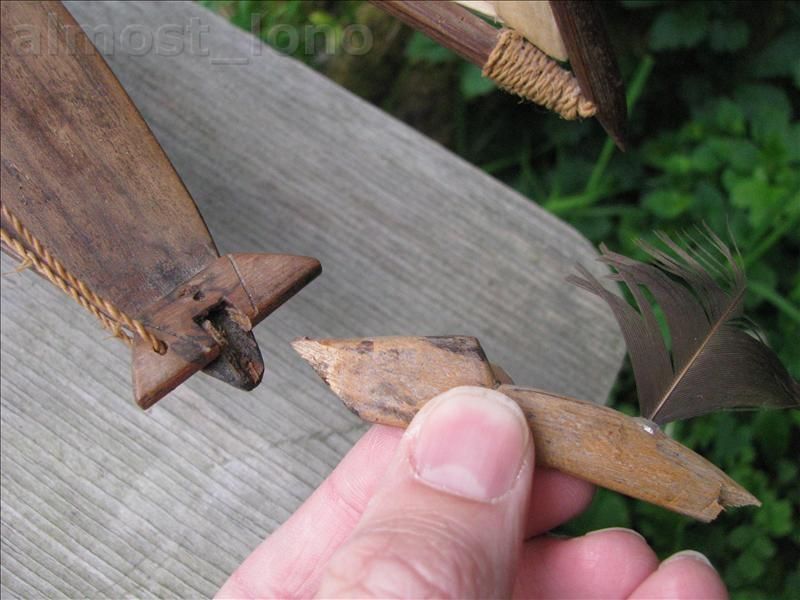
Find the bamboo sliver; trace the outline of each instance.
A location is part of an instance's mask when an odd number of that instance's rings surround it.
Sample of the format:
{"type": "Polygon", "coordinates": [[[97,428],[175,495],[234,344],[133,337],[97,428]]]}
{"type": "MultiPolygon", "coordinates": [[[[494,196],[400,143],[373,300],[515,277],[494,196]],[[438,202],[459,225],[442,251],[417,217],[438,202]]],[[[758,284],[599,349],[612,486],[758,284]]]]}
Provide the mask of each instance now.
{"type": "Polygon", "coordinates": [[[537,390],[499,383],[477,340],[469,337],[394,337],[341,340],[297,340],[292,345],[350,409],[366,421],[405,428],[426,402],[440,393],[457,386],[474,385],[499,389],[520,405],[532,430],[538,465],[556,469],[598,485],[703,521],[711,521],[725,508],[760,504],[758,500],[710,462],[667,436],[654,424],[593,403],[559,396],[537,390]]]}
{"type": "Polygon", "coordinates": [[[664,434],[658,426],[644,419],[632,417],[618,411],[589,402],[563,397],[531,389],[502,385],[497,389],[518,403],[526,417],[534,437],[537,464],[558,470],[601,486],[706,522],[715,519],[724,508],[761,504],[758,500],[714,465],[696,453],[664,434]]]}

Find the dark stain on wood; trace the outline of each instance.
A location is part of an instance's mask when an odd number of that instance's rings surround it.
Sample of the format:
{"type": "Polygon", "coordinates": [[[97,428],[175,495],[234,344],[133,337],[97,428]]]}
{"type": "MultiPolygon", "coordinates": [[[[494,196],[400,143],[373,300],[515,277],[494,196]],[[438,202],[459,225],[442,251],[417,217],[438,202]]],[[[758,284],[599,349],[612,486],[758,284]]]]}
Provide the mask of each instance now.
{"type": "Polygon", "coordinates": [[[374,341],[367,339],[365,339],[358,344],[355,349],[358,353],[362,354],[372,352],[374,348],[374,341]]]}

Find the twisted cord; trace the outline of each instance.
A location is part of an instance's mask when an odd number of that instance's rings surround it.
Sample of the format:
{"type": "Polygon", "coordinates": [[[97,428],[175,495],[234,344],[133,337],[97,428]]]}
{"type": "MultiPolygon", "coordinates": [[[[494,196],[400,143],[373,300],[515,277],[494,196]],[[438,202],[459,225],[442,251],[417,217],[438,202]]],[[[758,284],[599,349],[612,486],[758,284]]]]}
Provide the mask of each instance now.
{"type": "Polygon", "coordinates": [[[561,68],[557,63],[515,31],[506,28],[502,32],[483,69],[483,75],[492,79],[502,88],[554,111],[566,120],[591,117],[598,111],[596,105],[584,96],[576,79],[572,73],[561,68]]]}
{"type": "Polygon", "coordinates": [[[99,320],[101,324],[115,336],[132,346],[134,333],[145,339],[156,353],[163,354],[166,350],[166,345],[147,330],[141,322],[130,317],[110,302],[97,295],[84,283],[71,274],[61,262],[53,256],[45,246],[3,205],[0,209],[1,213],[19,237],[15,237],[12,233],[4,227],[0,228],[0,240],[14,250],[22,259],[22,265],[32,267],[67,294],[99,320]]]}

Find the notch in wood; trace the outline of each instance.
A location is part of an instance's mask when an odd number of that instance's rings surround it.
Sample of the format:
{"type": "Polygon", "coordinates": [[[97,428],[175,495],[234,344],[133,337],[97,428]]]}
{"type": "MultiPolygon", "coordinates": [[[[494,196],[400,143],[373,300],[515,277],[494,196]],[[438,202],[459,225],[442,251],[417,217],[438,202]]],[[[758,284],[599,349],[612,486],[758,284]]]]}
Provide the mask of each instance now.
{"type": "Polygon", "coordinates": [[[322,272],[320,264],[315,258],[286,255],[262,254],[231,254],[220,257],[199,273],[147,308],[140,317],[146,328],[166,344],[166,352],[158,354],[139,336],[134,343],[132,360],[134,393],[137,404],[144,409],[148,408],[196,372],[201,370],[236,387],[248,390],[259,384],[264,371],[264,364],[257,344],[252,334],[252,328],[322,272]]]}

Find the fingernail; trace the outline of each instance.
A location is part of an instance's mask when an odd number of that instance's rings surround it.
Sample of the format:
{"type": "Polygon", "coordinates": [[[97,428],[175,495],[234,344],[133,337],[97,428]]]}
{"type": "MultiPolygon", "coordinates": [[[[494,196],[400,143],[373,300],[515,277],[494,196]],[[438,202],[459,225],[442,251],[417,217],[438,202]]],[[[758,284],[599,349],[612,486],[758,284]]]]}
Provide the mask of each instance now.
{"type": "Polygon", "coordinates": [[[623,532],[627,534],[631,534],[639,538],[644,541],[646,541],[643,535],[636,531],[628,528],[620,527],[610,527],[607,528],[591,531],[585,534],[585,536],[589,536],[601,533],[610,532],[623,532]]]}
{"type": "Polygon", "coordinates": [[[418,480],[434,488],[477,501],[490,502],[502,496],[512,489],[518,477],[530,440],[530,432],[521,410],[510,398],[496,391],[480,388],[457,388],[439,396],[426,407],[412,444],[411,461],[418,480]]]}
{"type": "Polygon", "coordinates": [[[684,559],[691,559],[705,564],[713,569],[714,567],[708,558],[703,554],[694,550],[684,550],[674,554],[663,561],[662,566],[674,561],[684,559]]]}

